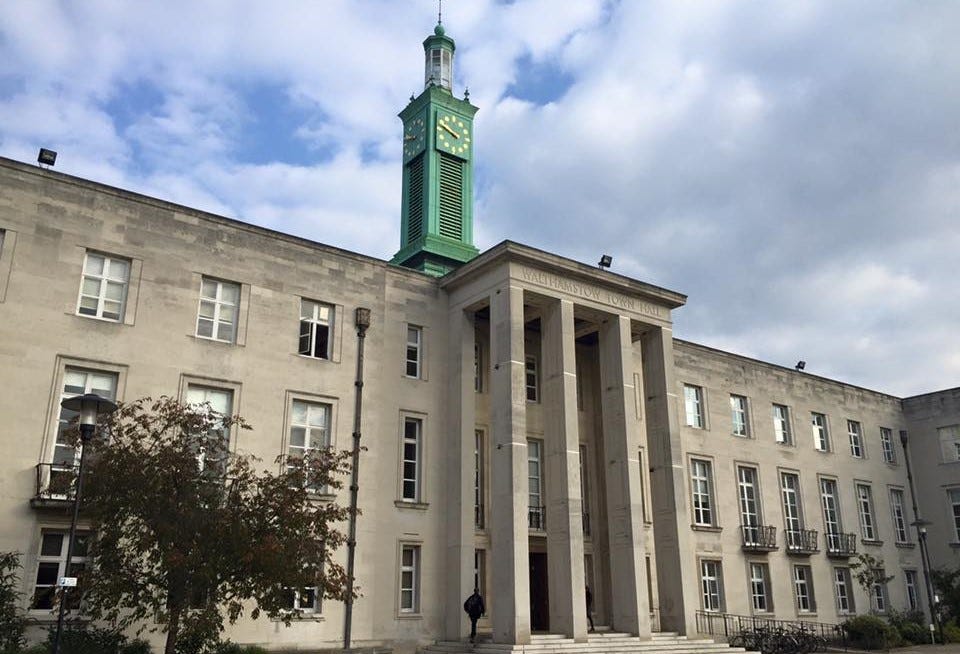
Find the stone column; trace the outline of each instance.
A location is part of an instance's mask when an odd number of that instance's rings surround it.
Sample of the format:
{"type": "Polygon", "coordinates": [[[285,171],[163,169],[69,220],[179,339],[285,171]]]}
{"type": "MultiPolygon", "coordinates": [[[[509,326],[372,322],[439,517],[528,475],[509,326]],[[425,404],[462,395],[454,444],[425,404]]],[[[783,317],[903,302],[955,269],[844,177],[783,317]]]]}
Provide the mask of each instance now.
{"type": "Polygon", "coordinates": [[[475,428],[474,347],[475,337],[474,314],[457,308],[452,311],[449,318],[449,355],[447,376],[448,404],[448,422],[446,432],[451,435],[445,466],[446,490],[443,504],[446,512],[445,595],[444,634],[447,639],[456,640],[468,633],[468,620],[462,608],[463,600],[472,593],[473,583],[474,532],[474,470],[475,428]]]}
{"type": "Polygon", "coordinates": [[[642,334],[643,373],[646,396],[647,440],[650,453],[652,499],[661,628],[685,634],[696,634],[695,618],[698,605],[698,576],[695,569],[687,497],[687,467],[684,461],[676,409],[678,401],[675,390],[672,329],[666,328],[653,328],[642,334]]]}
{"type": "Polygon", "coordinates": [[[542,315],[542,334],[543,408],[545,419],[545,434],[547,497],[547,525],[548,582],[550,631],[583,641],[588,636],[585,602],[584,555],[580,475],[573,303],[565,299],[549,302],[542,315]]]}
{"type": "Polygon", "coordinates": [[[606,498],[611,572],[612,626],[615,630],[629,632],[642,637],[650,637],[650,628],[641,497],[641,480],[639,466],[639,431],[637,421],[630,415],[634,400],[631,328],[630,318],[610,315],[601,325],[599,339],[600,363],[601,412],[605,460],[606,498]]]}
{"type": "Polygon", "coordinates": [[[495,292],[490,303],[491,341],[491,465],[490,486],[491,506],[490,517],[492,589],[496,596],[490,599],[494,641],[500,643],[526,644],[530,642],[530,617],[527,450],[523,289],[508,287],[495,292]]]}

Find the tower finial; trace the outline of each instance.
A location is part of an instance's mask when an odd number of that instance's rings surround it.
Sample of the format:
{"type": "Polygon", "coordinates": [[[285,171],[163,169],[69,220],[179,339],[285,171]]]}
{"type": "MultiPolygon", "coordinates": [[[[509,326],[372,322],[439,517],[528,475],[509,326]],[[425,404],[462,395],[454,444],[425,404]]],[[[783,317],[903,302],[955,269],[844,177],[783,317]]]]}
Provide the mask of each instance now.
{"type": "Polygon", "coordinates": [[[438,0],[438,25],[443,23],[442,22],[442,0],[438,0]]]}

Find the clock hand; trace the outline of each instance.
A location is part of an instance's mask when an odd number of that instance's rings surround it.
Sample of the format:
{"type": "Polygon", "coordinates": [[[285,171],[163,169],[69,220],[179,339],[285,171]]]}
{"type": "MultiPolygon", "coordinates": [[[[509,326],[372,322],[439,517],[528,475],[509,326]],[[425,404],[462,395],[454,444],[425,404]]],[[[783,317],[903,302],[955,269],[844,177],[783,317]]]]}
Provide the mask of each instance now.
{"type": "Polygon", "coordinates": [[[451,134],[455,138],[460,138],[460,135],[444,123],[440,123],[440,127],[444,129],[451,134]]]}

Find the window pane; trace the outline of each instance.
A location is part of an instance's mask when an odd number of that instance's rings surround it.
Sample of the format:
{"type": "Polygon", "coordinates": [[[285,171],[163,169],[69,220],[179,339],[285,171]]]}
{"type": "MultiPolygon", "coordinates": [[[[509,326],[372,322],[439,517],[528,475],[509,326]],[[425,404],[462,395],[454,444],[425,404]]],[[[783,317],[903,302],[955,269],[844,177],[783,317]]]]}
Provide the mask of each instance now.
{"type": "Polygon", "coordinates": [[[42,539],[41,547],[40,556],[59,556],[63,549],[64,534],[56,533],[44,533],[42,539]]]}

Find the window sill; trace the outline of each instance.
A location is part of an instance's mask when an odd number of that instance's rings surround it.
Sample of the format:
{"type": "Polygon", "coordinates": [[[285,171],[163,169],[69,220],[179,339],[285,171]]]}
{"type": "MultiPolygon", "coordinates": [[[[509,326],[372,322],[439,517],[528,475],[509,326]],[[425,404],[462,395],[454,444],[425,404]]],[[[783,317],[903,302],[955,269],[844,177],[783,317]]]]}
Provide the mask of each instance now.
{"type": "Polygon", "coordinates": [[[106,318],[99,316],[88,315],[80,313],[73,313],[74,316],[87,320],[93,320],[102,323],[120,325],[125,325],[123,318],[117,319],[106,318]]]}
{"type": "Polygon", "coordinates": [[[915,543],[909,542],[896,542],[895,545],[897,548],[906,549],[913,549],[916,547],[915,543]]]}
{"type": "Polygon", "coordinates": [[[299,353],[295,353],[296,357],[307,360],[328,363],[336,363],[329,357],[319,357],[301,353],[297,352],[299,353]]]}
{"type": "Polygon", "coordinates": [[[217,344],[225,346],[236,346],[239,344],[235,341],[227,341],[214,338],[210,337],[201,336],[191,332],[188,336],[198,341],[217,344]]]}
{"type": "Polygon", "coordinates": [[[722,527],[718,526],[700,525],[695,524],[691,524],[691,529],[695,531],[711,532],[718,533],[722,532],[722,527]]]}
{"type": "Polygon", "coordinates": [[[398,508],[408,509],[415,510],[424,511],[428,509],[429,503],[422,502],[418,502],[399,500],[395,500],[394,504],[398,508]]]}
{"type": "MultiPolygon", "coordinates": [[[[322,613],[301,613],[301,614],[289,616],[291,623],[307,623],[311,622],[316,623],[324,622],[326,618],[322,613]]],[[[277,618],[272,621],[276,623],[283,623],[283,619],[277,618]]]]}
{"type": "Polygon", "coordinates": [[[861,544],[869,546],[882,546],[884,541],[880,540],[866,539],[861,538],[861,544]]]}
{"type": "Polygon", "coordinates": [[[796,445],[792,442],[779,441],[775,441],[775,444],[782,447],[791,447],[792,449],[796,445]]]}
{"type": "Polygon", "coordinates": [[[960,542],[950,542],[952,543],[948,543],[948,546],[953,549],[960,549],[960,542]]]}
{"type": "Polygon", "coordinates": [[[424,616],[420,613],[400,613],[396,616],[398,620],[422,620],[424,616]]]}

